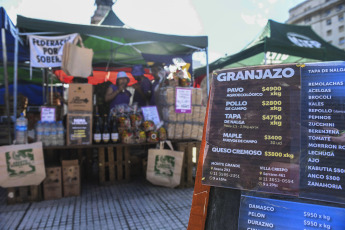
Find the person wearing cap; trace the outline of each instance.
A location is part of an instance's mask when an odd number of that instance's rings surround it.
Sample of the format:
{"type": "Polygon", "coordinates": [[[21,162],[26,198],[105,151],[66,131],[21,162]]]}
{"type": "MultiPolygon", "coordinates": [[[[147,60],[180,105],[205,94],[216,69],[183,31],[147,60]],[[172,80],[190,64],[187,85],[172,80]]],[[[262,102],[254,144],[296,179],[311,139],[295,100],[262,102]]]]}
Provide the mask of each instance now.
{"type": "Polygon", "coordinates": [[[139,107],[140,106],[148,106],[151,98],[152,90],[152,86],[150,80],[144,76],[145,71],[142,65],[136,65],[132,67],[132,71],[131,73],[137,82],[137,83],[132,86],[135,90],[133,98],[133,103],[137,102],[139,107]]]}
{"type": "Polygon", "coordinates": [[[116,85],[111,84],[108,88],[105,95],[105,101],[108,102],[110,101],[110,109],[111,109],[117,105],[122,104],[126,104],[128,105],[130,101],[131,93],[126,89],[129,82],[130,81],[126,73],[122,71],[120,71],[117,75],[116,81],[116,85]]]}

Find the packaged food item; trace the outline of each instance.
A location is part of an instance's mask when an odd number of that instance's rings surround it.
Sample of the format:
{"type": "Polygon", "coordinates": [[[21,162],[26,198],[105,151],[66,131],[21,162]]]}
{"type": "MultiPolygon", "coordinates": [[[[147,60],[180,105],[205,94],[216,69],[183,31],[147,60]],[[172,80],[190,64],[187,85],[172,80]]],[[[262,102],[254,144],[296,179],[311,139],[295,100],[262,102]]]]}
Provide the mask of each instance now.
{"type": "Polygon", "coordinates": [[[166,124],[165,122],[165,126],[167,133],[167,137],[170,139],[175,139],[175,123],[171,122],[167,122],[166,124]]]}
{"type": "Polygon", "coordinates": [[[153,130],[148,132],[147,133],[147,142],[150,143],[155,143],[159,141],[158,132],[153,130]]]}
{"type": "Polygon", "coordinates": [[[141,130],[142,129],[137,129],[135,132],[135,143],[145,143],[146,141],[146,135],[145,131],[141,130]]]}
{"type": "Polygon", "coordinates": [[[175,121],[180,122],[184,122],[185,120],[185,113],[179,113],[175,114],[177,115],[177,120],[175,121]]]}
{"type": "Polygon", "coordinates": [[[200,108],[202,107],[198,106],[192,106],[192,118],[193,122],[199,122],[200,112],[200,108]]]}
{"type": "Polygon", "coordinates": [[[202,105],[202,89],[200,88],[193,88],[192,93],[192,105],[202,105]]]}
{"type": "Polygon", "coordinates": [[[121,135],[121,139],[122,143],[128,144],[132,144],[135,143],[133,132],[131,130],[127,129],[128,130],[124,130],[121,135]]]}
{"type": "Polygon", "coordinates": [[[202,106],[201,105],[200,110],[199,122],[203,123],[205,120],[206,113],[207,107],[206,106],[202,106]]]}
{"type": "Polygon", "coordinates": [[[126,114],[122,114],[117,117],[117,122],[119,130],[121,128],[123,128],[127,129],[131,128],[131,123],[129,118],[126,114]]]}
{"type": "Polygon", "coordinates": [[[185,113],[185,122],[191,122],[193,121],[192,117],[193,119],[192,114],[193,113],[185,113]]]}
{"type": "Polygon", "coordinates": [[[175,128],[175,139],[182,139],[183,137],[183,127],[184,123],[176,123],[175,128]]]}
{"type": "Polygon", "coordinates": [[[192,127],[191,134],[190,138],[193,139],[197,140],[198,139],[199,125],[198,123],[193,123],[192,127]]]}
{"type": "Polygon", "coordinates": [[[183,139],[189,139],[191,138],[192,124],[193,123],[184,123],[183,130],[183,139]]]}
{"type": "Polygon", "coordinates": [[[159,140],[161,141],[165,141],[167,138],[167,132],[166,130],[163,126],[159,128],[158,131],[159,140]]]}
{"type": "Polygon", "coordinates": [[[155,130],[155,125],[153,121],[149,120],[148,121],[144,121],[142,124],[143,130],[146,132],[155,130]]]}
{"type": "Polygon", "coordinates": [[[130,114],[131,127],[134,129],[135,129],[139,128],[141,124],[143,119],[141,114],[139,113],[134,113],[130,114]]]}

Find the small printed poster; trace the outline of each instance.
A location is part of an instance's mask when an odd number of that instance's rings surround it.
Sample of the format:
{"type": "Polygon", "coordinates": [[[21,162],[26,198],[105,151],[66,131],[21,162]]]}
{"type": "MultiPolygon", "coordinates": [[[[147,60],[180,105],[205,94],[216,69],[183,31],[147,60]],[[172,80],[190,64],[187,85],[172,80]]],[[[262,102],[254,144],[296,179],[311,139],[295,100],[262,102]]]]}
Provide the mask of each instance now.
{"type": "Polygon", "coordinates": [[[191,113],[192,111],[192,89],[188,88],[176,88],[176,97],[175,112],[178,113],[191,113]]]}
{"type": "Polygon", "coordinates": [[[55,109],[54,107],[41,107],[41,121],[44,122],[54,122],[56,120],[56,116],[55,109]]]}
{"type": "Polygon", "coordinates": [[[143,117],[144,115],[144,120],[146,121],[150,120],[153,121],[156,126],[159,125],[160,121],[160,119],[157,108],[156,106],[144,106],[146,107],[142,107],[143,117]]]}

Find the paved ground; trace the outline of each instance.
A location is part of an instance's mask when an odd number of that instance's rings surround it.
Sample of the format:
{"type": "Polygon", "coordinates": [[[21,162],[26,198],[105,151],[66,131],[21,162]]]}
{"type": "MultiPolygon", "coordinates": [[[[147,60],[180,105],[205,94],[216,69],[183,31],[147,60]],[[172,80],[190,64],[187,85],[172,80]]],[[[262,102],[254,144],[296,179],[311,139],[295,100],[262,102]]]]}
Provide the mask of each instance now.
{"type": "Polygon", "coordinates": [[[108,229],[171,229],[186,229],[188,224],[189,214],[192,201],[193,188],[179,189],[172,189],[154,186],[143,180],[137,179],[134,181],[108,186],[99,186],[96,184],[83,184],[81,197],[74,197],[64,198],[56,200],[10,205],[6,205],[6,190],[0,187],[0,230],[13,229],[95,229],[99,230],[108,229]]]}

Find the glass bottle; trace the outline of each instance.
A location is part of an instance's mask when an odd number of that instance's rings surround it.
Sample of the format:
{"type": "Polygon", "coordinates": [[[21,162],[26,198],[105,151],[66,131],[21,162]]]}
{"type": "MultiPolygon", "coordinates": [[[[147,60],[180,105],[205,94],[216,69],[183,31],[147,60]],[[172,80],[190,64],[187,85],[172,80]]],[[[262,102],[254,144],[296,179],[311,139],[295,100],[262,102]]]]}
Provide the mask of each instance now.
{"type": "Polygon", "coordinates": [[[108,123],[108,118],[106,114],[104,116],[104,122],[102,136],[102,140],[104,144],[105,144],[109,143],[110,137],[110,133],[108,123]]]}
{"type": "Polygon", "coordinates": [[[99,118],[99,114],[97,114],[96,113],[95,118],[93,133],[93,142],[96,144],[100,144],[102,139],[101,127],[100,125],[99,118]]]}

